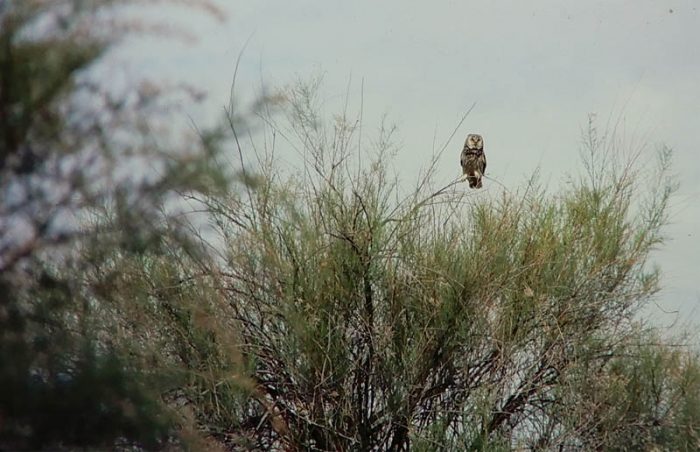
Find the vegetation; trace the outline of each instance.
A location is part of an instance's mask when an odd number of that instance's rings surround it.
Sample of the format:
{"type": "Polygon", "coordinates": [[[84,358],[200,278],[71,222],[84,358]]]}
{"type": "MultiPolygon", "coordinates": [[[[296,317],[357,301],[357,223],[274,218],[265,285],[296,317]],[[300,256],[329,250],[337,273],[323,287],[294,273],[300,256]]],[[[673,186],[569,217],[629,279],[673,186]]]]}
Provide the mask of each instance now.
{"type": "Polygon", "coordinates": [[[128,21],[107,20],[109,10],[127,3],[110,1],[36,0],[12,0],[0,2],[0,387],[0,449],[30,449],[139,443],[151,449],[165,444],[171,436],[170,418],[160,407],[159,397],[149,389],[143,369],[137,369],[126,355],[119,353],[93,324],[100,314],[95,303],[96,286],[84,274],[97,265],[98,249],[105,260],[115,252],[158,254],[164,229],[172,230],[160,208],[179,190],[214,190],[224,185],[225,176],[206,164],[216,151],[216,141],[193,139],[173,145],[174,137],[156,135],[172,111],[168,93],[146,82],[123,93],[108,89],[90,76],[90,70],[97,65],[124,31],[133,28],[128,21]],[[81,255],[80,248],[94,245],[95,252],[89,257],[81,255]]]}
{"type": "Polygon", "coordinates": [[[47,12],[38,2],[15,2],[3,11],[0,104],[2,143],[0,166],[0,388],[0,448],[109,447],[294,450],[389,450],[630,449],[695,450],[700,440],[700,362],[695,350],[673,344],[635,316],[659,289],[659,272],[650,266],[649,253],[662,243],[666,209],[674,189],[668,149],[661,149],[656,166],[645,168],[638,155],[626,156],[590,124],[583,147],[583,175],[570,178],[555,195],[540,187],[534,177],[524,186],[492,196],[465,190],[461,183],[435,184],[434,169],[440,155],[409,193],[391,174],[392,128],[382,127],[369,150],[359,134],[359,121],[342,114],[327,124],[315,104],[315,85],[296,85],[280,96],[263,99],[254,110],[264,127],[244,148],[241,115],[229,109],[227,122],[241,171],[227,175],[216,162],[223,134],[206,131],[180,149],[160,145],[174,141],[168,132],[143,126],[166,113],[147,99],[124,106],[104,93],[105,102],[92,105],[79,97],[96,88],[79,76],[109,48],[102,38],[73,37],[70,25],[35,41],[26,30],[47,12]],[[202,234],[191,217],[172,214],[173,199],[185,200],[211,224],[213,230],[202,234]],[[155,170],[138,177],[117,178],[129,158],[147,161],[155,170]],[[281,152],[292,150],[304,164],[286,173],[277,163],[281,152]]]}

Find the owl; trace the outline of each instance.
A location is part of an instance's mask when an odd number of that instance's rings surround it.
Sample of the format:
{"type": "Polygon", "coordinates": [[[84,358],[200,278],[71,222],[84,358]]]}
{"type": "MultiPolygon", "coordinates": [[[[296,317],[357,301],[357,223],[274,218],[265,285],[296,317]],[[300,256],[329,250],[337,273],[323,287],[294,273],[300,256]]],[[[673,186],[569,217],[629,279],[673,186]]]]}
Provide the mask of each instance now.
{"type": "Polygon", "coordinates": [[[486,167],[486,158],[484,153],[483,138],[477,134],[469,134],[466,139],[460,158],[460,163],[463,170],[462,180],[469,181],[469,188],[482,188],[482,176],[484,175],[486,167]]]}

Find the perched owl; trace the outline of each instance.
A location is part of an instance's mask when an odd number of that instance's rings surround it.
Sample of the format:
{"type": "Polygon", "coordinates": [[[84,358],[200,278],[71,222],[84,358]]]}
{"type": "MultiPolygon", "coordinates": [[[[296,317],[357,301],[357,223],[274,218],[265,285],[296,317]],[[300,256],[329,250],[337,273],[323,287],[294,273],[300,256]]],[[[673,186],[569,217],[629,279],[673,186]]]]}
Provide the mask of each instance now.
{"type": "Polygon", "coordinates": [[[484,153],[483,138],[477,134],[469,134],[466,139],[460,158],[460,163],[463,170],[463,175],[462,180],[468,180],[470,188],[482,188],[482,177],[485,173],[486,165],[486,158],[484,153]]]}

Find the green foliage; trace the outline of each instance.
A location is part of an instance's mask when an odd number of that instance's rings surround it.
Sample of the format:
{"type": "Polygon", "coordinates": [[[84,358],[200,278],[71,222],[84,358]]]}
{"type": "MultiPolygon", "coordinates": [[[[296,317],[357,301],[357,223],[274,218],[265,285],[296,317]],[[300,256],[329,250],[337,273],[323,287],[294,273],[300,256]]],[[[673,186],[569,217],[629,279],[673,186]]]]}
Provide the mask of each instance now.
{"type": "MultiPolygon", "coordinates": [[[[0,168],[14,170],[24,173],[33,172],[46,155],[36,155],[40,150],[26,149],[22,144],[32,140],[40,142],[51,141],[55,142],[65,124],[65,118],[58,113],[57,100],[72,90],[75,73],[89,65],[98,57],[102,50],[99,46],[66,40],[56,40],[37,42],[19,40],[12,32],[18,32],[23,24],[19,26],[10,20],[16,17],[4,17],[2,38],[3,43],[0,57],[2,96],[2,134],[3,140],[0,152],[0,168]]],[[[62,143],[65,147],[69,143],[62,143]]]]}
{"type": "Polygon", "coordinates": [[[656,448],[663,450],[696,450],[699,444],[700,426],[698,422],[699,364],[697,353],[689,352],[683,347],[666,344],[652,331],[640,331],[630,342],[620,346],[605,367],[589,369],[573,376],[562,389],[561,398],[571,399],[567,405],[572,411],[560,414],[562,418],[577,421],[577,438],[585,449],[604,448],[610,450],[652,450],[656,448]]]}
{"type": "Polygon", "coordinates": [[[126,102],[98,89],[83,76],[113,42],[101,35],[81,35],[76,24],[112,2],[80,8],[82,2],[57,2],[71,11],[48,36],[34,35],[33,26],[48,13],[33,1],[8,3],[1,16],[0,131],[0,225],[11,225],[0,241],[0,448],[111,447],[216,449],[364,450],[657,449],[690,450],[697,448],[700,418],[698,357],[684,347],[673,348],[634,316],[658,291],[659,273],[649,265],[649,253],[662,243],[667,206],[675,185],[669,176],[670,150],[662,149],[651,186],[635,155],[626,157],[591,125],[584,143],[584,175],[570,180],[555,194],[538,186],[536,176],[520,189],[473,192],[453,182],[435,190],[433,172],[422,175],[411,193],[391,176],[392,128],[382,126],[371,150],[361,138],[359,121],[344,114],[327,123],[318,113],[317,82],[295,86],[287,92],[283,121],[261,106],[283,96],[271,97],[253,108],[263,118],[263,139],[247,150],[239,139],[243,118],[227,111],[241,165],[235,190],[216,158],[225,135],[222,130],[203,131],[197,139],[172,147],[148,125],[167,110],[147,88],[126,102]],[[202,211],[219,235],[202,235],[197,226],[168,213],[166,203],[185,198],[202,211]],[[156,173],[118,179],[117,173],[135,161],[149,161],[156,173]],[[279,163],[280,143],[295,151],[302,167],[285,172],[279,163]],[[98,93],[106,101],[95,110],[81,96],[98,93]]]}
{"type": "MultiPolygon", "coordinates": [[[[131,447],[162,448],[174,441],[176,419],[165,411],[148,371],[115,346],[121,343],[109,337],[100,301],[98,279],[88,280],[85,276],[125,256],[163,254],[163,234],[167,228],[173,241],[185,236],[162,206],[179,192],[215,192],[228,185],[228,176],[213,162],[222,140],[203,134],[166,147],[168,136],[154,136],[155,127],[171,110],[165,99],[168,93],[146,83],[126,95],[111,91],[90,73],[125,29],[129,30],[129,23],[99,22],[107,17],[115,18],[114,1],[79,2],[71,0],[42,1],[12,0],[0,3],[0,386],[0,449],[99,447],[131,447]],[[154,171],[137,172],[145,164],[154,171]]],[[[182,249],[193,249],[186,240],[179,241],[182,249]]]]}
{"type": "Polygon", "coordinates": [[[69,444],[75,446],[90,446],[113,447],[115,439],[153,449],[163,444],[171,433],[170,420],[166,418],[150,393],[138,383],[134,375],[124,369],[129,366],[113,353],[98,352],[91,348],[94,344],[86,340],[79,351],[68,348],[66,343],[54,344],[48,348],[37,339],[34,350],[27,350],[28,344],[11,340],[5,335],[0,355],[6,363],[0,375],[3,391],[0,402],[5,420],[2,435],[3,447],[40,449],[49,444],[69,444]],[[4,359],[14,359],[11,365],[4,359]],[[25,360],[17,363],[17,358],[25,360]]]}
{"type": "MultiPolygon", "coordinates": [[[[505,191],[498,197],[474,197],[452,183],[437,191],[429,190],[429,174],[412,194],[401,196],[398,183],[388,176],[389,138],[382,129],[374,158],[365,166],[352,163],[356,130],[353,120],[339,116],[327,127],[316,114],[312,86],[292,89],[287,127],[268,119],[270,135],[283,134],[304,159],[304,170],[285,177],[265,154],[255,183],[236,193],[203,199],[221,232],[220,263],[183,261],[173,270],[180,282],[167,298],[190,312],[194,298],[234,331],[235,350],[225,351],[220,328],[206,338],[215,355],[235,357],[228,366],[204,360],[193,366],[182,359],[181,369],[206,371],[211,378],[187,385],[195,417],[219,438],[242,447],[335,450],[399,449],[504,450],[514,447],[549,448],[613,448],[630,441],[622,424],[604,424],[604,418],[620,419],[607,401],[599,413],[579,409],[592,386],[604,397],[636,398],[640,393],[621,393],[613,377],[620,367],[642,365],[645,353],[662,354],[660,347],[634,348],[640,333],[634,315],[658,290],[658,272],[648,269],[648,255],[660,242],[665,210],[674,185],[668,177],[668,151],[662,151],[660,165],[653,170],[661,182],[643,191],[636,168],[600,147],[589,149],[588,176],[571,182],[556,195],[549,195],[532,180],[521,192],[505,191]],[[218,295],[197,296],[190,291],[212,286],[218,295]],[[207,402],[196,394],[211,394],[227,404],[207,402]],[[220,372],[234,372],[235,382],[220,372]]],[[[152,321],[168,328],[183,324],[183,318],[156,311],[152,321]]],[[[680,434],[658,434],[642,426],[642,434],[659,436],[658,445],[680,444],[680,434]]],[[[697,408],[688,398],[685,441],[692,437],[697,408]]],[[[645,410],[630,407],[625,413],[638,423],[645,410]]],[[[653,361],[649,370],[666,372],[665,364],[653,361]]],[[[166,284],[146,275],[153,288],[166,284]]],[[[676,403],[664,395],[658,404],[676,403]]],[[[185,316],[187,329],[197,327],[185,316]]]]}
{"type": "Polygon", "coordinates": [[[87,308],[69,282],[59,277],[51,269],[41,269],[38,265],[33,267],[37,273],[28,275],[35,283],[23,290],[3,278],[3,297],[0,303],[0,380],[3,390],[0,394],[0,412],[3,418],[0,442],[3,448],[38,449],[50,445],[97,446],[110,447],[117,437],[128,443],[136,443],[149,447],[155,447],[169,437],[168,419],[164,417],[149,391],[134,379],[128,365],[111,350],[99,347],[93,329],[86,319],[87,308]]]}

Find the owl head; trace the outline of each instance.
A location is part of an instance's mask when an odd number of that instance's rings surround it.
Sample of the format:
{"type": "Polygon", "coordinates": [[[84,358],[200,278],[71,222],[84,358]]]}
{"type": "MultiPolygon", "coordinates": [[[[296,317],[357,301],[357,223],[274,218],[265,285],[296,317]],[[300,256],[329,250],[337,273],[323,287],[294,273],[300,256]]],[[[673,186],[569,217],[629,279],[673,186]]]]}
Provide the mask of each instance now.
{"type": "Polygon", "coordinates": [[[464,147],[471,150],[483,150],[483,139],[481,135],[477,134],[469,134],[466,139],[464,147]]]}

